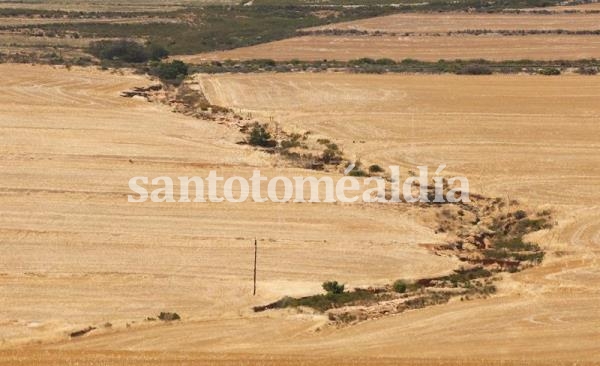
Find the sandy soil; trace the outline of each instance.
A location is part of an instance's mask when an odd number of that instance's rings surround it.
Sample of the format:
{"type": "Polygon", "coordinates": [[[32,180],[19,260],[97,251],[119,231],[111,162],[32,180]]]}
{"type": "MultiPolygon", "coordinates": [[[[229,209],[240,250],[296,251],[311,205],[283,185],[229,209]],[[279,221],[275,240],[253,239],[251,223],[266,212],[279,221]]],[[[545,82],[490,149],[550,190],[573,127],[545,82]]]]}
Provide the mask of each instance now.
{"type": "Polygon", "coordinates": [[[4,86],[0,91],[0,238],[3,254],[0,264],[0,349],[0,364],[20,365],[86,363],[127,364],[291,364],[301,360],[306,364],[495,364],[491,360],[526,360],[531,364],[592,363],[600,358],[599,265],[600,226],[599,83],[598,77],[491,76],[487,77],[315,74],[197,76],[212,102],[275,120],[288,130],[309,130],[340,142],[348,156],[358,157],[364,162],[407,166],[448,164],[447,173],[466,174],[476,192],[518,199],[533,207],[554,208],[558,226],[529,238],[548,249],[548,258],[541,267],[506,277],[492,299],[450,303],[341,329],[323,327],[325,319],[316,315],[289,311],[252,314],[249,306],[289,295],[314,293],[324,279],[337,279],[354,286],[448,271],[457,264],[451,259],[432,256],[417,244],[443,242],[444,238],[421,224],[411,209],[336,205],[224,204],[127,204],[128,179],[140,175],[204,175],[212,168],[226,174],[248,174],[257,166],[268,175],[302,173],[278,163],[274,158],[235,144],[242,136],[225,126],[172,113],[166,107],[117,96],[123,90],[148,83],[143,77],[77,69],[0,65],[4,86]],[[253,237],[261,238],[259,297],[250,296],[253,237]],[[143,320],[162,311],[177,311],[184,319],[178,324],[160,324],[143,320]],[[68,332],[90,325],[101,328],[79,339],[69,341],[68,332]]]}
{"type": "Polygon", "coordinates": [[[429,61],[437,61],[441,59],[465,59],[516,60],[525,59],[546,60],[600,58],[600,36],[569,36],[546,35],[524,36],[488,36],[413,36],[409,37],[393,36],[305,36],[226,51],[221,51],[188,56],[178,56],[177,58],[191,63],[211,60],[240,59],[255,59],[266,58],[283,61],[295,59],[306,60],[349,60],[363,57],[380,58],[390,58],[396,60],[402,60],[408,58],[429,61]]]}

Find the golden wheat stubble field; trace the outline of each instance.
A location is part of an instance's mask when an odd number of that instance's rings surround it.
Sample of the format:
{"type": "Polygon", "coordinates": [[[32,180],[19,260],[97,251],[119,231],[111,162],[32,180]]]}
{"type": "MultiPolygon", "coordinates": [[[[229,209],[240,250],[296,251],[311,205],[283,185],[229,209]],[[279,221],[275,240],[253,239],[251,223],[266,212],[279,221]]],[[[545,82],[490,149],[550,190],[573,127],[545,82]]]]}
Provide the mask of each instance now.
{"type": "Polygon", "coordinates": [[[513,60],[529,59],[538,60],[574,60],[600,57],[600,37],[593,34],[556,34],[558,30],[595,32],[599,30],[600,14],[590,13],[571,13],[535,14],[527,12],[515,14],[501,13],[496,14],[452,12],[448,13],[403,13],[311,28],[304,31],[328,30],[383,32],[379,35],[342,34],[336,35],[311,34],[268,43],[225,51],[219,51],[179,57],[187,62],[199,62],[230,59],[241,60],[261,58],[268,58],[280,61],[298,60],[337,60],[344,61],[365,57],[400,60],[409,58],[427,61],[462,59],[513,60]],[[497,31],[526,32],[522,34],[500,35],[497,31]],[[546,34],[527,34],[528,31],[551,31],[556,33],[546,34]],[[476,35],[464,33],[482,30],[492,33],[476,35]]]}
{"type": "Polygon", "coordinates": [[[597,203],[600,180],[600,81],[598,77],[564,76],[556,78],[520,75],[507,76],[465,77],[450,75],[424,75],[269,74],[248,76],[242,75],[198,76],[211,102],[273,118],[286,129],[302,131],[307,129],[335,139],[349,156],[361,159],[366,164],[400,164],[406,168],[421,165],[436,166],[446,162],[449,173],[461,173],[469,177],[473,190],[487,195],[517,199],[531,207],[550,208],[555,211],[557,227],[530,237],[548,250],[547,260],[541,267],[510,276],[501,285],[501,294],[494,299],[466,304],[458,303],[361,325],[333,333],[324,345],[343,344],[358,351],[362,346],[374,353],[416,355],[435,357],[460,356],[558,360],[563,359],[597,360],[599,355],[600,292],[597,285],[600,274],[598,259],[600,240],[600,207],[597,203]]]}
{"type": "Polygon", "coordinates": [[[187,56],[174,57],[190,63],[197,63],[230,59],[235,60],[270,59],[277,61],[289,61],[294,59],[310,61],[329,60],[347,61],[364,57],[379,58],[389,58],[394,60],[413,59],[428,61],[463,59],[483,59],[496,61],[529,59],[538,60],[576,60],[600,57],[600,37],[595,35],[541,35],[519,36],[483,35],[421,36],[318,36],[308,35],[226,51],[218,51],[187,56]]]}
{"type": "Polygon", "coordinates": [[[78,349],[126,350],[235,351],[268,352],[252,343],[256,339],[310,337],[325,320],[321,315],[253,314],[250,307],[273,301],[283,296],[310,294],[320,291],[321,282],[334,278],[354,287],[388,283],[397,277],[413,278],[449,272],[459,264],[454,259],[433,256],[418,244],[442,243],[445,238],[423,224],[409,210],[359,206],[282,204],[129,204],[127,200],[129,179],[135,176],[205,176],[214,169],[224,176],[251,176],[254,169],[261,169],[263,175],[305,175],[305,171],[285,167],[266,154],[235,144],[243,137],[238,131],[215,122],[198,120],[171,112],[168,107],[118,96],[121,91],[150,83],[143,77],[80,69],[56,69],[42,66],[0,65],[4,85],[0,100],[1,155],[0,172],[0,241],[2,248],[0,267],[1,347],[74,347],[78,349]],[[258,297],[251,297],[252,283],[253,238],[260,238],[258,297]],[[176,311],[184,318],[180,325],[168,326],[144,320],[163,311],[176,311]],[[83,343],[69,341],[69,333],[90,326],[98,327],[83,343]],[[181,332],[175,339],[170,331],[181,332]]]}
{"type": "Polygon", "coordinates": [[[503,30],[544,30],[548,31],[557,30],[573,31],[590,30],[597,30],[600,24],[600,14],[590,13],[558,13],[548,14],[522,13],[478,13],[456,12],[442,12],[438,13],[400,13],[386,16],[370,18],[321,26],[307,29],[308,30],[325,30],[325,29],[391,32],[398,33],[441,33],[472,30],[490,30],[494,31],[503,30]]]}
{"type": "MultiPolygon", "coordinates": [[[[600,10],[600,2],[591,2],[589,3],[580,4],[572,5],[553,6],[545,8],[548,10],[557,11],[570,11],[574,10],[579,11],[593,11],[600,10]]],[[[540,9],[538,8],[532,8],[534,9],[529,9],[531,10],[540,9]]]]}
{"type": "Polygon", "coordinates": [[[242,137],[234,128],[169,112],[167,107],[119,97],[119,91],[150,83],[142,77],[78,69],[1,65],[5,86],[0,92],[1,163],[0,286],[2,364],[76,363],[133,364],[240,364],[344,363],[471,364],[503,359],[531,361],[533,365],[597,361],[600,323],[597,256],[600,239],[599,205],[599,83],[597,77],[491,76],[487,77],[319,74],[195,76],[211,102],[275,120],[286,130],[311,131],[340,143],[349,157],[371,163],[413,166],[448,164],[447,172],[467,175],[475,192],[521,200],[529,206],[554,209],[558,226],[531,238],[549,251],[543,266],[506,277],[492,299],[450,303],[340,329],[329,328],[321,315],[280,311],[253,314],[249,308],[284,296],[316,293],[324,279],[338,279],[352,286],[384,283],[399,277],[411,278],[449,271],[458,265],[452,259],[433,256],[417,245],[445,241],[409,209],[366,206],[278,204],[127,204],[128,179],[140,175],[158,176],[205,175],[214,168],[224,175],[249,175],[257,166],[268,176],[306,174],[264,154],[235,144],[242,137]],[[260,237],[258,297],[251,297],[252,238],[260,237]],[[169,325],[143,321],[161,311],[177,311],[184,320],[169,325]],[[90,326],[99,328],[80,339],[70,340],[67,333],[90,326]]]}

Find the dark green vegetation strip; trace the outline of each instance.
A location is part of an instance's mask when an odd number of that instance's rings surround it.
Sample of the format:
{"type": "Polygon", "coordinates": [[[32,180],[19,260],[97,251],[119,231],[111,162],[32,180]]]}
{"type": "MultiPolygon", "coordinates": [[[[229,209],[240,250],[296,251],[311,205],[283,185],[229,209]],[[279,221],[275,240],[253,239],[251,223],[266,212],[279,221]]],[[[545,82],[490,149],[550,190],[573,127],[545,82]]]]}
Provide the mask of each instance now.
{"type": "MultiPolygon", "coordinates": [[[[427,1],[401,0],[254,0],[254,5],[297,5],[320,6],[347,6],[351,5],[368,6],[393,6],[402,10],[445,11],[470,9],[483,10],[516,9],[520,8],[541,7],[554,6],[560,4],[560,1],[552,0],[492,0],[488,1],[482,0],[460,0],[456,1],[440,0],[427,1]]],[[[576,1],[572,3],[586,3],[586,1],[576,1]]]]}
{"type": "Polygon", "coordinates": [[[57,20],[49,24],[34,24],[0,27],[0,30],[20,33],[35,30],[41,30],[54,36],[76,35],[83,38],[130,38],[143,39],[166,48],[173,54],[189,54],[242,47],[293,37],[298,30],[303,28],[403,12],[426,11],[462,11],[466,10],[491,12],[512,9],[557,5],[559,0],[513,0],[491,1],[474,0],[456,1],[437,1],[422,3],[418,5],[395,0],[328,0],[321,2],[302,0],[257,0],[251,5],[226,6],[216,5],[197,7],[187,7],[181,10],[166,12],[143,12],[134,14],[126,12],[97,12],[21,9],[0,9],[0,16],[48,18],[57,20]],[[92,21],[101,18],[123,18],[136,17],[142,15],[172,20],[168,22],[147,24],[139,23],[111,24],[92,21]],[[62,18],[75,19],[90,19],[87,23],[65,23],[62,18]],[[361,6],[346,6],[351,4],[361,6]]]}
{"type": "MultiPolygon", "coordinates": [[[[173,54],[190,54],[208,51],[230,49],[292,37],[301,28],[371,17],[395,13],[397,9],[390,7],[341,8],[328,15],[319,14],[317,8],[302,6],[209,6],[201,8],[193,8],[160,14],[161,18],[168,18],[178,20],[178,22],[153,23],[149,24],[139,23],[113,24],[94,22],[70,24],[66,23],[59,23],[0,27],[6,31],[18,31],[28,29],[39,29],[58,36],[75,32],[81,38],[131,38],[146,39],[152,43],[164,46],[173,54]]],[[[77,17],[86,18],[86,13],[77,17]]],[[[93,19],[97,16],[93,14],[89,17],[93,19]]]]}
{"type": "Polygon", "coordinates": [[[480,59],[472,60],[441,60],[437,62],[422,61],[411,59],[402,60],[362,58],[346,62],[333,60],[313,61],[306,61],[294,60],[279,62],[268,59],[261,59],[241,61],[226,60],[193,65],[190,70],[193,73],[244,73],[267,72],[320,72],[333,70],[357,73],[371,73],[375,74],[392,73],[428,73],[432,74],[447,73],[470,75],[484,75],[496,73],[538,73],[546,75],[556,75],[567,69],[574,68],[581,74],[592,75],[597,73],[600,68],[600,60],[595,59],[546,61],[532,60],[494,61],[480,59]]]}
{"type": "Polygon", "coordinates": [[[439,36],[468,35],[490,35],[513,36],[542,35],[573,35],[577,36],[588,35],[600,35],[600,29],[594,30],[575,30],[553,29],[532,30],[528,29],[512,30],[474,29],[440,32],[399,32],[375,31],[371,31],[352,29],[319,29],[315,30],[301,30],[297,32],[297,36],[371,36],[375,37],[386,36],[393,36],[391,37],[402,36],[406,37],[413,36],[439,36]]]}
{"type": "Polygon", "coordinates": [[[362,289],[356,289],[350,292],[336,293],[329,292],[326,294],[321,294],[299,298],[285,297],[269,305],[255,307],[253,311],[259,312],[271,309],[279,309],[291,307],[301,307],[299,306],[309,307],[322,312],[331,309],[351,304],[354,305],[364,304],[365,305],[373,303],[375,301],[382,301],[390,298],[389,296],[362,289]]]}

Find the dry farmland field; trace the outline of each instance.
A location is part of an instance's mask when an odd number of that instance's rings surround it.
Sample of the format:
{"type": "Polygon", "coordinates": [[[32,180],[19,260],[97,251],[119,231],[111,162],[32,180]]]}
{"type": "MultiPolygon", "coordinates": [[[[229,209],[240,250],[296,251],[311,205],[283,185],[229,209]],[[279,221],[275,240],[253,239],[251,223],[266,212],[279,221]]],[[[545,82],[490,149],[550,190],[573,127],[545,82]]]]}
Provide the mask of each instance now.
{"type": "Polygon", "coordinates": [[[350,60],[365,57],[399,60],[408,58],[429,61],[461,59],[514,60],[525,59],[548,60],[569,60],[600,57],[600,36],[600,14],[593,12],[579,12],[567,13],[555,11],[544,14],[528,12],[514,13],[479,13],[457,12],[425,13],[402,13],[305,29],[300,36],[279,41],[226,51],[221,51],[181,57],[190,62],[197,62],[230,59],[241,60],[264,58],[279,60],[350,60]]]}
{"type": "Polygon", "coordinates": [[[590,2],[592,3],[587,3],[576,5],[558,6],[550,7],[546,8],[549,10],[556,11],[570,11],[574,10],[579,11],[591,11],[600,10],[600,2],[590,2]]]}
{"type": "Polygon", "coordinates": [[[330,25],[312,28],[308,30],[330,29],[349,30],[356,30],[404,33],[440,33],[470,30],[480,30],[484,29],[497,31],[502,30],[568,30],[572,31],[583,30],[597,30],[600,26],[600,14],[574,13],[537,14],[524,12],[519,14],[505,13],[481,13],[451,12],[449,13],[401,13],[382,17],[370,18],[349,22],[337,23],[330,25]]]}
{"type": "Polygon", "coordinates": [[[340,329],[326,327],[322,316],[281,311],[253,314],[249,307],[284,296],[315,293],[324,279],[335,278],[354,286],[381,284],[399,277],[413,278],[447,272],[457,265],[451,258],[435,257],[418,245],[443,242],[446,236],[434,233],[412,210],[365,206],[252,204],[127,204],[127,180],[134,175],[201,175],[214,168],[225,174],[248,174],[257,166],[269,174],[295,174],[295,168],[278,167],[271,156],[234,144],[240,138],[226,126],[171,113],[166,107],[119,97],[120,91],[149,82],[145,78],[82,69],[66,70],[40,66],[1,66],[0,71],[5,76],[0,107],[2,136],[1,239],[3,250],[0,275],[3,364],[35,364],[35,360],[100,360],[117,365],[122,359],[159,364],[183,364],[184,360],[223,363],[254,359],[267,364],[291,362],[307,354],[334,364],[375,355],[386,355],[380,363],[445,358],[439,364],[468,364],[469,360],[521,359],[539,363],[578,360],[584,363],[597,360],[600,322],[597,259],[600,236],[598,197],[600,177],[598,148],[600,83],[596,77],[545,77],[371,76],[332,74],[196,76],[211,102],[274,118],[287,128],[333,137],[350,154],[367,162],[398,163],[404,167],[441,162],[472,179],[473,190],[494,196],[510,195],[534,207],[556,209],[556,227],[531,237],[549,252],[543,266],[508,276],[499,285],[499,293],[491,299],[449,303],[340,329]],[[255,237],[261,238],[262,255],[258,298],[251,297],[251,240],[255,237]],[[143,320],[165,310],[177,311],[184,319],[178,324],[163,325],[143,320]],[[68,332],[91,325],[100,329],[78,340],[69,340],[68,332]]]}
{"type": "MultiPolygon", "coordinates": [[[[600,17],[595,4],[510,13],[501,11],[402,13],[368,18],[329,24],[336,20],[363,18],[384,8],[306,5],[301,1],[279,7],[264,0],[228,7],[204,7],[233,1],[102,1],[0,1],[0,179],[0,366],[75,365],[384,365],[437,366],[600,365],[600,78],[597,61],[588,60],[587,69],[565,66],[554,76],[544,76],[535,61],[600,58],[600,17]],[[414,174],[418,166],[444,167],[443,177],[466,176],[474,204],[345,203],[253,202],[181,202],[179,177],[238,176],[249,178],[256,169],[264,176],[339,178],[358,173],[390,178],[372,167],[400,166],[402,179],[414,174]],[[225,59],[272,59],[298,65],[314,60],[351,60],[364,57],[437,61],[441,59],[532,60],[533,67],[508,74],[470,75],[411,73],[360,74],[344,68],[246,72],[241,63],[225,59]],[[126,30],[129,45],[164,46],[172,58],[128,62],[91,53],[87,45],[96,40],[121,40],[126,30]],[[177,202],[129,202],[131,177],[172,177],[177,202]],[[229,67],[228,72],[194,73],[201,64],[165,77],[177,64],[174,59],[229,67]],[[2,56],[52,52],[51,66],[22,56],[16,60],[2,56]],[[324,281],[344,283],[345,291],[327,290],[324,281]],[[66,61],[69,56],[88,58],[87,67],[66,61]],[[520,224],[528,225],[517,238],[510,235],[520,224]],[[524,248],[516,259],[509,246],[524,248]],[[463,268],[476,262],[474,273],[463,268]],[[360,163],[356,171],[345,164],[360,163]]],[[[257,65],[283,66],[269,60],[254,60],[257,65]]],[[[284,193],[280,184],[273,189],[280,196],[284,193]]]]}
{"type": "Polygon", "coordinates": [[[332,60],[347,61],[364,57],[381,58],[389,58],[394,60],[413,59],[428,61],[463,59],[485,59],[497,61],[526,59],[545,60],[600,58],[600,36],[575,36],[545,35],[517,36],[487,36],[461,35],[454,36],[304,36],[226,51],[218,51],[190,56],[177,56],[178,59],[193,63],[231,59],[236,60],[271,59],[278,61],[301,60],[332,60]]]}
{"type": "Polygon", "coordinates": [[[83,0],[44,0],[40,1],[32,0],[20,1],[2,0],[0,3],[0,8],[15,9],[23,9],[71,11],[97,11],[120,12],[130,12],[134,13],[150,11],[168,11],[180,9],[186,6],[191,5],[220,4],[231,4],[236,2],[229,0],[131,0],[126,2],[114,0],[107,0],[100,2],[91,2],[83,0]]]}

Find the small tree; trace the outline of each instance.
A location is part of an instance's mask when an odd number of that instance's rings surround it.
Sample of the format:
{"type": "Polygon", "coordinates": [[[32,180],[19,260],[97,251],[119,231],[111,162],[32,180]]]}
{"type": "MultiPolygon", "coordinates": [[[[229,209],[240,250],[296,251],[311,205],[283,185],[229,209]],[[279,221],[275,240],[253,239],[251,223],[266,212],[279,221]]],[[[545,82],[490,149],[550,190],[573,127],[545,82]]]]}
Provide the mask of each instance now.
{"type": "Polygon", "coordinates": [[[160,63],[155,71],[157,76],[162,80],[168,80],[170,81],[179,79],[183,79],[188,73],[188,65],[183,62],[179,60],[175,60],[169,63],[160,63]]]}
{"type": "Polygon", "coordinates": [[[265,127],[266,126],[256,123],[250,133],[248,143],[253,146],[270,147],[276,147],[276,141],[272,140],[272,137],[265,127]]]}
{"type": "Polygon", "coordinates": [[[527,213],[523,210],[517,210],[519,211],[514,212],[513,216],[518,220],[519,220],[523,219],[527,217],[527,213]]]}
{"type": "Polygon", "coordinates": [[[544,68],[538,71],[539,74],[547,76],[554,76],[561,75],[561,70],[558,68],[550,67],[546,67],[548,68],[544,68]]]}
{"type": "Polygon", "coordinates": [[[595,67],[580,67],[575,71],[578,73],[584,75],[595,75],[598,73],[598,69],[595,67]]]}
{"type": "Polygon", "coordinates": [[[321,159],[325,164],[335,163],[339,163],[339,160],[341,160],[341,156],[338,145],[334,143],[329,143],[325,146],[327,146],[323,152],[321,159]]]}
{"type": "Polygon", "coordinates": [[[372,173],[380,173],[384,172],[384,169],[380,166],[376,164],[369,166],[369,172],[372,173]]]}
{"type": "Polygon", "coordinates": [[[405,293],[407,289],[407,284],[405,281],[401,280],[398,280],[394,282],[392,286],[394,291],[398,293],[405,293]]]}
{"type": "Polygon", "coordinates": [[[171,312],[161,312],[158,317],[160,320],[165,321],[174,321],[182,319],[180,317],[177,313],[171,312]]]}
{"type": "Polygon", "coordinates": [[[141,44],[132,40],[122,39],[120,40],[104,40],[91,42],[89,47],[88,52],[102,60],[116,61],[120,61],[134,63],[141,63],[146,62],[149,58],[148,50],[141,44]]]}
{"type": "Polygon", "coordinates": [[[457,72],[458,74],[467,75],[490,75],[493,73],[492,69],[485,65],[475,64],[470,64],[463,67],[457,72]]]}
{"type": "Polygon", "coordinates": [[[323,289],[329,294],[340,294],[344,292],[345,286],[344,284],[340,284],[336,281],[327,281],[322,284],[323,289]]]}
{"type": "Polygon", "coordinates": [[[155,44],[149,44],[147,47],[148,52],[150,60],[159,61],[169,56],[169,51],[163,47],[159,45],[155,44]]]}

